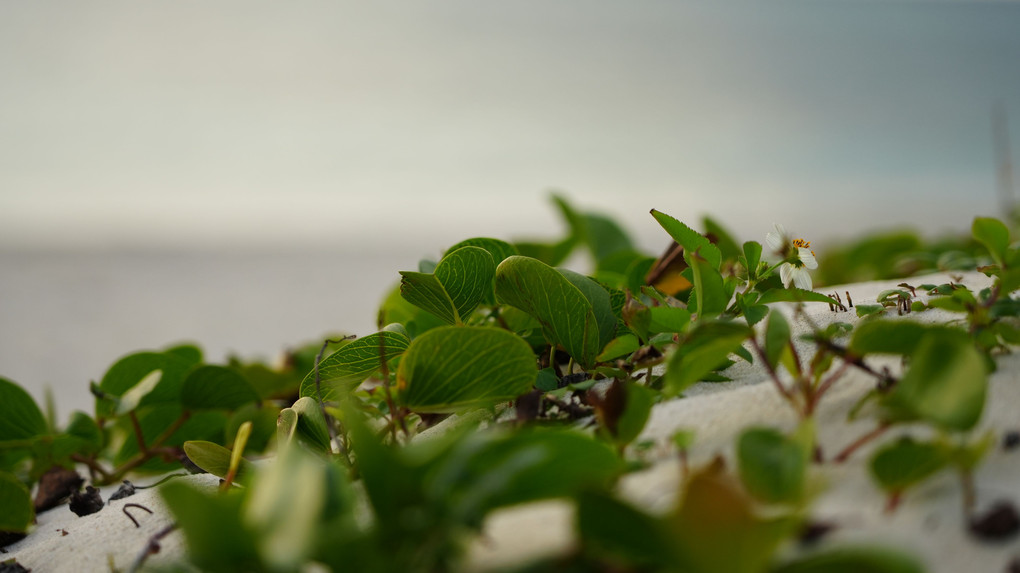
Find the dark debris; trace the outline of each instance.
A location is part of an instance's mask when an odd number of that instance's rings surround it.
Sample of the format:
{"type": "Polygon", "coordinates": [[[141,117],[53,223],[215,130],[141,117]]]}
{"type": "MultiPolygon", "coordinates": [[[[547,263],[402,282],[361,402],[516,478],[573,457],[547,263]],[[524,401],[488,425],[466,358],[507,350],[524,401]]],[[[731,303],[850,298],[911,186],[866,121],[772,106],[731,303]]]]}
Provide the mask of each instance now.
{"type": "Polygon", "coordinates": [[[40,478],[36,495],[34,501],[34,508],[37,514],[46,511],[59,505],[82,486],[84,479],[75,471],[59,466],[54,466],[43,474],[40,478]]]}
{"type": "Polygon", "coordinates": [[[103,508],[104,504],[100,494],[99,490],[92,486],[86,486],[85,492],[76,491],[71,494],[69,507],[71,511],[80,517],[98,512],[103,508]]]}
{"type": "Polygon", "coordinates": [[[972,518],[969,525],[969,529],[972,534],[983,540],[990,541],[999,541],[1008,539],[1015,536],[1020,530],[1020,517],[1014,504],[1008,501],[999,501],[983,514],[972,518]]]}

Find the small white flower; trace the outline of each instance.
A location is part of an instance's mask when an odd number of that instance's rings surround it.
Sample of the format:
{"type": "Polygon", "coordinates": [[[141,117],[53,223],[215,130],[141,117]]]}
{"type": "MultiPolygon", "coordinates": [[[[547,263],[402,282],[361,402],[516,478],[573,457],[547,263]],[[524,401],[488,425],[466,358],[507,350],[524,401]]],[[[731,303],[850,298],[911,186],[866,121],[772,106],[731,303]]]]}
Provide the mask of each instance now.
{"type": "Polygon", "coordinates": [[[776,233],[769,232],[766,237],[766,242],[773,252],[782,257],[785,261],[779,266],[780,276],[784,287],[789,288],[792,283],[797,288],[812,290],[812,280],[808,271],[818,268],[817,261],[814,254],[810,249],[810,242],[803,239],[789,239],[784,227],[779,224],[775,225],[776,233]]]}

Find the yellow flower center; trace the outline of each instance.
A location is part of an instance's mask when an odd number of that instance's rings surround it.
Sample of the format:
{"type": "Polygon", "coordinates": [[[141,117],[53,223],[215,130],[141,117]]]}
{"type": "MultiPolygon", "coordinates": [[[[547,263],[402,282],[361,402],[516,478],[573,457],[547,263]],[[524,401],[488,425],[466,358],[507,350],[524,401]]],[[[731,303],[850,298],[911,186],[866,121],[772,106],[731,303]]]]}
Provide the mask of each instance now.
{"type": "Polygon", "coordinates": [[[810,248],[810,242],[800,238],[792,240],[792,243],[795,247],[800,248],[810,248]]]}

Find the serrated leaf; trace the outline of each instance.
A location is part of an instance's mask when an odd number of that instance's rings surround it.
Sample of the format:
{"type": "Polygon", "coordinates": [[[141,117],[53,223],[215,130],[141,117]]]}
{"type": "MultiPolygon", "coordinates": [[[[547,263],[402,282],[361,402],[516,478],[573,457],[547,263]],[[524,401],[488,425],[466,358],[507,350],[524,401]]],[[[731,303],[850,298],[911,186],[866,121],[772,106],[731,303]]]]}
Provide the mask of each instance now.
{"type": "Polygon", "coordinates": [[[551,343],[562,345],[570,356],[586,368],[593,366],[601,347],[600,323],[589,299],[559,271],[535,259],[519,256],[512,256],[503,261],[496,270],[495,288],[497,299],[521,310],[533,317],[542,325],[544,335],[551,343]]]}
{"type": "Polygon", "coordinates": [[[1000,221],[996,219],[987,217],[976,217],[973,222],[972,227],[972,234],[975,240],[981,243],[986,247],[996,263],[1002,266],[1006,263],[1006,257],[1010,239],[1009,229],[1000,221]]]}
{"type": "Polygon", "coordinates": [[[701,257],[705,259],[711,267],[718,271],[722,258],[721,251],[705,237],[678,220],[653,208],[650,213],[669,235],[680,245],[684,248],[685,253],[699,251],[701,257]]]}
{"type": "Polygon", "coordinates": [[[805,450],[798,444],[777,431],[769,428],[750,428],[743,431],[738,439],[737,450],[740,477],[749,493],[761,501],[772,503],[795,503],[803,497],[806,470],[808,460],[805,450]]]}
{"type": "Polygon", "coordinates": [[[429,331],[413,341],[401,360],[397,375],[400,402],[415,412],[450,412],[473,407],[484,407],[502,401],[511,400],[531,389],[536,379],[536,360],[529,344],[517,335],[501,329],[485,327],[442,327],[429,331]]]}
{"type": "Polygon", "coordinates": [[[30,395],[17,384],[0,376],[0,442],[11,440],[24,440],[48,433],[48,427],[43,414],[30,395]]]}
{"type": "MultiPolygon", "coordinates": [[[[350,342],[322,360],[319,366],[320,385],[323,401],[335,401],[354,389],[381,367],[383,356],[387,363],[405,352],[410,342],[406,336],[397,332],[382,331],[350,342]]],[[[309,396],[318,399],[315,384],[315,372],[314,367],[303,379],[300,389],[300,396],[309,396]]]]}
{"type": "Polygon", "coordinates": [[[248,403],[259,401],[259,396],[243,376],[230,368],[212,365],[206,365],[195,369],[189,373],[182,384],[180,401],[184,408],[193,410],[206,409],[219,409],[232,410],[248,403]]]}
{"type": "Polygon", "coordinates": [[[763,293],[757,302],[760,304],[767,304],[779,302],[818,302],[832,304],[834,305],[838,303],[830,297],[820,293],[798,288],[792,287],[790,288],[779,288],[769,290],[763,293]]]}

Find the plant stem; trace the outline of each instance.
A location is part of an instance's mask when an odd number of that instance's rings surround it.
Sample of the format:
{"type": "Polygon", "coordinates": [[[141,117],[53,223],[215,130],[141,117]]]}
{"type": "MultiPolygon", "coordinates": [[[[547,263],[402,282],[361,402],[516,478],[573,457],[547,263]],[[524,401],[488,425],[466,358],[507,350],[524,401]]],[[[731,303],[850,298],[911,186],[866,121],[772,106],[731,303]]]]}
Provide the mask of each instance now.
{"type": "MultiPolygon", "coordinates": [[[[103,481],[100,485],[104,485],[121,480],[128,472],[150,460],[155,454],[162,453],[166,453],[166,451],[161,449],[163,443],[173,435],[191,416],[191,411],[184,411],[176,420],[147,447],[141,451],[116,470],[113,474],[105,474],[103,481]]],[[[139,429],[137,434],[141,435],[139,429]]]]}
{"type": "Polygon", "coordinates": [[[768,373],[775,386],[780,393],[789,403],[795,407],[793,397],[787,388],[786,389],[779,377],[777,372],[769,362],[765,353],[758,342],[752,335],[749,339],[756,353],[765,366],[768,373]]]}
{"type": "Polygon", "coordinates": [[[881,422],[876,428],[860,437],[845,448],[834,458],[834,463],[843,463],[858,449],[864,445],[880,436],[893,425],[889,422],[881,422]]]}

